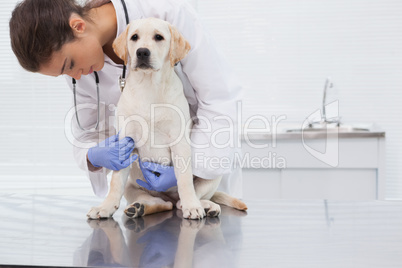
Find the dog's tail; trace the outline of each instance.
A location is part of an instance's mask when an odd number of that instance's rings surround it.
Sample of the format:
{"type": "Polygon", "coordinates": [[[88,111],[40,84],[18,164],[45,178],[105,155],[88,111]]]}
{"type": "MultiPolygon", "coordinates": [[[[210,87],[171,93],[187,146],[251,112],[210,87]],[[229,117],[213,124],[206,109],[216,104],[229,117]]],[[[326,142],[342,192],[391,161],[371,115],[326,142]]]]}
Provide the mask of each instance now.
{"type": "Polygon", "coordinates": [[[211,201],[215,202],[219,204],[225,205],[239,210],[247,210],[247,207],[245,203],[240,200],[229,195],[223,192],[215,192],[211,199],[211,201]]]}

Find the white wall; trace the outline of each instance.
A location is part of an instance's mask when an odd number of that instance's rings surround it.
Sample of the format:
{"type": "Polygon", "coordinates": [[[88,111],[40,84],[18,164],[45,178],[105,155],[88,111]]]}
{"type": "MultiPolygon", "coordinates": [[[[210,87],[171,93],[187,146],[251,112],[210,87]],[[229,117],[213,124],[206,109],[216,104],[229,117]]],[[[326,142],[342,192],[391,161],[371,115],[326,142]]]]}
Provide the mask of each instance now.
{"type": "Polygon", "coordinates": [[[83,174],[77,167],[72,156],[72,147],[67,141],[64,134],[64,119],[67,111],[72,105],[72,94],[62,77],[58,78],[48,77],[37,74],[28,73],[21,68],[11,50],[8,25],[12,10],[17,2],[16,0],[0,1],[0,132],[0,192],[24,191],[28,192],[34,190],[43,193],[55,193],[55,189],[61,189],[60,193],[83,192],[81,190],[77,192],[77,188],[86,188],[85,192],[91,194],[89,181],[85,179],[83,174]]]}
{"type": "MultiPolygon", "coordinates": [[[[288,122],[301,122],[320,107],[324,82],[327,75],[332,78],[340,105],[340,114],[344,122],[376,122],[387,132],[387,180],[386,197],[391,198],[402,198],[402,169],[399,158],[402,154],[402,128],[399,116],[402,112],[400,88],[402,84],[402,2],[394,0],[339,0],[335,1],[303,0],[261,0],[257,1],[223,0],[218,1],[208,0],[197,1],[193,0],[204,22],[244,84],[245,93],[243,106],[244,119],[255,114],[261,114],[269,118],[273,115],[286,115],[288,122]]],[[[0,2],[0,118],[0,128],[2,132],[0,142],[0,182],[12,183],[11,175],[48,175],[61,174],[75,178],[82,175],[75,165],[69,145],[64,136],[64,118],[72,103],[72,95],[63,78],[51,78],[25,72],[19,66],[9,46],[8,21],[16,0],[0,2]]]]}
{"type": "Polygon", "coordinates": [[[339,97],[340,115],[344,122],[375,122],[386,131],[387,179],[386,194],[387,198],[402,198],[402,167],[401,163],[402,147],[402,104],[402,2],[397,0],[279,0],[253,0],[249,1],[233,0],[198,0],[198,10],[211,32],[242,80],[245,87],[244,106],[244,119],[255,114],[262,114],[269,119],[273,116],[287,115],[287,122],[301,122],[320,107],[322,100],[322,91],[326,77],[330,76],[335,86],[332,98],[339,97]]]}

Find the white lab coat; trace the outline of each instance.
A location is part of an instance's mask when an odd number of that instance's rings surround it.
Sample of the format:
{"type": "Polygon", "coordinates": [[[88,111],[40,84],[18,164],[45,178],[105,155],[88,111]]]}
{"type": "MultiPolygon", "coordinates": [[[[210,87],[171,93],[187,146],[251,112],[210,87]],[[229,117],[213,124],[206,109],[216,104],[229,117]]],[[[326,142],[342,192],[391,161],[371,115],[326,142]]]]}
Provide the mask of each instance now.
{"type": "MultiPolygon", "coordinates": [[[[168,21],[178,29],[189,42],[191,46],[191,50],[175,69],[183,84],[185,95],[189,103],[191,116],[197,116],[190,139],[195,144],[207,144],[206,148],[192,147],[193,161],[193,174],[206,179],[224,176],[219,189],[237,197],[242,198],[242,182],[241,169],[233,164],[236,154],[241,153],[237,142],[237,121],[237,106],[241,98],[241,87],[232,71],[215,47],[211,37],[205,30],[197,15],[190,5],[185,0],[125,0],[130,21],[141,18],[154,17],[168,21]],[[218,145],[226,144],[229,140],[229,118],[233,123],[232,130],[235,144],[215,148],[212,141],[216,141],[218,145]],[[203,120],[208,119],[210,126],[203,120]],[[216,164],[217,160],[221,160],[221,164],[216,164]]],[[[108,190],[107,176],[108,170],[104,168],[95,172],[88,170],[86,156],[89,148],[108,137],[115,134],[114,123],[114,109],[120,96],[120,89],[118,85],[118,78],[122,72],[122,66],[116,64],[105,55],[105,64],[102,70],[98,72],[100,83],[100,124],[97,132],[85,132],[79,129],[74,117],[72,121],[72,131],[74,135],[74,155],[79,167],[85,171],[91,182],[94,193],[98,196],[105,196],[108,190]]],[[[77,105],[79,109],[78,113],[81,125],[85,128],[94,127],[97,117],[96,103],[97,99],[94,74],[90,74],[77,81],[77,105]],[[80,110],[83,105],[92,107],[80,110]]],[[[111,0],[116,10],[118,27],[116,38],[126,27],[124,11],[120,0],[111,0]]],[[[67,83],[72,87],[71,78],[66,76],[67,83]]]]}

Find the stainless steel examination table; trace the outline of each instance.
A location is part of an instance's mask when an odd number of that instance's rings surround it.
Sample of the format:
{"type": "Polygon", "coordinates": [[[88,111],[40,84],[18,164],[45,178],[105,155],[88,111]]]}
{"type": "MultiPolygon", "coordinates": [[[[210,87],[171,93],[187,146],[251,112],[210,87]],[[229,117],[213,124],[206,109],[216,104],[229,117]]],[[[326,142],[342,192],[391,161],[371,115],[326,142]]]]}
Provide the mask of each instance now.
{"type": "Polygon", "coordinates": [[[86,220],[86,213],[90,207],[98,204],[102,200],[93,197],[9,194],[0,194],[0,266],[45,266],[64,267],[68,266],[113,267],[289,267],[354,267],[402,267],[402,202],[386,201],[346,202],[319,200],[277,200],[273,201],[244,200],[250,209],[246,213],[222,206],[222,215],[217,218],[207,218],[200,221],[183,219],[180,211],[176,210],[147,216],[136,219],[128,219],[123,212],[126,201],[122,201],[121,207],[111,220],[86,220]]]}

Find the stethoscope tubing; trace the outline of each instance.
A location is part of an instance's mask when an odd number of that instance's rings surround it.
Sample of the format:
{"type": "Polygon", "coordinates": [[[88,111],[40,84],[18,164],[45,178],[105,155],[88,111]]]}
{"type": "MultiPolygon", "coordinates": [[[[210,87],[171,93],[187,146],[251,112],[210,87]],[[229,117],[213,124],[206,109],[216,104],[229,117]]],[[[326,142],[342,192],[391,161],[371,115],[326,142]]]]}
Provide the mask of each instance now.
{"type": "MultiPolygon", "coordinates": [[[[98,128],[100,119],[100,105],[99,86],[99,77],[96,71],[94,71],[96,85],[97,93],[97,121],[94,129],[96,130],[98,128]]],[[[77,123],[80,129],[84,131],[88,131],[81,126],[78,116],[77,106],[76,95],[76,81],[73,77],[72,79],[73,88],[74,102],[75,112],[77,123]]]]}
{"type": "MultiPolygon", "coordinates": [[[[96,71],[94,71],[95,78],[97,91],[97,121],[94,130],[97,130],[99,125],[100,119],[100,105],[99,84],[99,77],[96,71]]],[[[84,131],[91,131],[92,129],[88,130],[83,128],[80,123],[78,115],[77,107],[76,94],[76,81],[73,77],[72,79],[74,102],[75,112],[77,123],[80,129],[84,131]]],[[[126,65],[123,65],[123,69],[122,74],[119,79],[120,86],[122,91],[125,84],[126,65]]],[[[130,24],[129,23],[129,18],[126,5],[124,0],[121,0],[122,5],[125,13],[126,25],[130,24]]]]}

